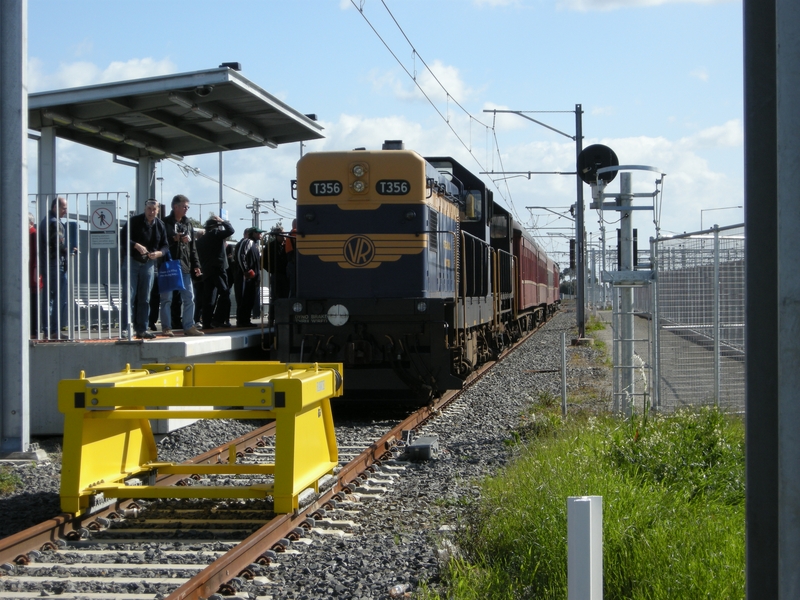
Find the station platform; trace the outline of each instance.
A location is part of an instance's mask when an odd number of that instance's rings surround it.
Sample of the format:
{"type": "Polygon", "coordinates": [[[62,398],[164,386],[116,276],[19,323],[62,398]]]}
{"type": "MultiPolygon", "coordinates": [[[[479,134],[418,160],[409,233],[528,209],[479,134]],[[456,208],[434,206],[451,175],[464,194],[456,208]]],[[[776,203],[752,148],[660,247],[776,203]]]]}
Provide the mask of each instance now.
{"type": "MultiPolygon", "coordinates": [[[[268,350],[261,344],[267,344],[269,337],[259,328],[208,330],[203,336],[189,337],[176,330],[175,337],[159,337],[149,340],[131,340],[88,335],[79,339],[52,341],[31,340],[29,349],[30,371],[30,435],[63,435],[64,417],[57,407],[58,383],[63,379],[75,379],[83,370],[88,377],[120,371],[128,364],[134,369],[148,363],[214,362],[221,361],[269,360],[268,350]]],[[[194,419],[175,418],[152,423],[154,434],[163,434],[192,423],[194,419]]]]}

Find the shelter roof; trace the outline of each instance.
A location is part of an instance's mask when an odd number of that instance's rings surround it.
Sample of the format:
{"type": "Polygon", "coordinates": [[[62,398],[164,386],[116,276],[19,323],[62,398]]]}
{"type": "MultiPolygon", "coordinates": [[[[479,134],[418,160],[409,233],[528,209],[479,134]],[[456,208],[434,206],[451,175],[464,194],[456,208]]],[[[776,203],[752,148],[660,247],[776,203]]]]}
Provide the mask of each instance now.
{"type": "Polygon", "coordinates": [[[268,93],[233,69],[223,66],[216,69],[29,94],[29,128],[38,131],[47,126],[55,127],[56,136],[135,160],[144,156],[179,159],[185,156],[265,146],[272,147],[282,144],[323,138],[322,127],[316,123],[314,115],[304,115],[268,93]]]}

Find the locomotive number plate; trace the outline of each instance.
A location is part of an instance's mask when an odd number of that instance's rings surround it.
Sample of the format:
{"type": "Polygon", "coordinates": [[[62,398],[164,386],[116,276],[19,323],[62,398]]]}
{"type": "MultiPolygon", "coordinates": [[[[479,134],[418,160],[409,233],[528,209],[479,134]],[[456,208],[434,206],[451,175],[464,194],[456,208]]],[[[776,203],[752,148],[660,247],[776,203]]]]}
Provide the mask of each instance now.
{"type": "Polygon", "coordinates": [[[313,181],[310,185],[310,192],[312,196],[336,196],[341,194],[343,188],[341,182],[334,180],[329,180],[325,181],[313,181]]]}
{"type": "Polygon", "coordinates": [[[379,180],[376,185],[377,193],[383,195],[405,195],[409,193],[410,189],[410,185],[408,181],[404,180],[379,180]]]}

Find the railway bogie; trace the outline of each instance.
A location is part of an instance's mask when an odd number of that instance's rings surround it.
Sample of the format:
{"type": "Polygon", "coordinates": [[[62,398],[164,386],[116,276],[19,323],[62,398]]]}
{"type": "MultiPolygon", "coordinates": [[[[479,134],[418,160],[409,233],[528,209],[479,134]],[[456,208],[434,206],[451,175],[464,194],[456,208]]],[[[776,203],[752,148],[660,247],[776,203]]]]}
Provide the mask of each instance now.
{"type": "Polygon", "coordinates": [[[409,389],[423,397],[439,395],[443,390],[459,388],[475,367],[491,359],[546,318],[558,305],[558,268],[507,211],[493,201],[492,193],[485,184],[451,157],[424,158],[396,143],[386,143],[383,150],[309,153],[298,162],[297,177],[296,297],[271,299],[276,332],[272,358],[283,361],[342,361],[348,373],[345,390],[409,389]]]}

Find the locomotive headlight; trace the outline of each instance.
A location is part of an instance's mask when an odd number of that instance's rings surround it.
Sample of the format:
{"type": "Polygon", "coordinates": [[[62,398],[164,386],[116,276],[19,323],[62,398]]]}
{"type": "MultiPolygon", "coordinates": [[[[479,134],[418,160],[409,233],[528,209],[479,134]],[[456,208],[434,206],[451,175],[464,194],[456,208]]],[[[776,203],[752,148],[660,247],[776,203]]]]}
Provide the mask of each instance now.
{"type": "Polygon", "coordinates": [[[414,210],[410,210],[406,213],[405,218],[409,221],[413,221],[416,217],[416,213],[414,210]]]}
{"type": "Polygon", "coordinates": [[[416,310],[421,313],[426,311],[427,309],[427,302],[423,301],[418,301],[416,305],[416,310]]]}
{"type": "Polygon", "coordinates": [[[330,307],[327,313],[327,317],[330,324],[337,327],[346,324],[349,318],[349,310],[343,305],[337,304],[330,307]]]}
{"type": "Polygon", "coordinates": [[[366,188],[366,184],[364,182],[360,180],[355,180],[352,185],[353,189],[355,192],[359,193],[363,192],[366,188]]]}
{"type": "Polygon", "coordinates": [[[303,304],[300,302],[295,302],[292,307],[294,312],[297,313],[301,313],[303,310],[303,304]]]}
{"type": "Polygon", "coordinates": [[[357,177],[361,177],[366,173],[366,169],[364,165],[358,164],[353,167],[352,171],[354,176],[357,177]]]}

